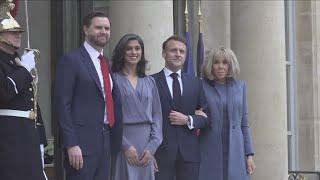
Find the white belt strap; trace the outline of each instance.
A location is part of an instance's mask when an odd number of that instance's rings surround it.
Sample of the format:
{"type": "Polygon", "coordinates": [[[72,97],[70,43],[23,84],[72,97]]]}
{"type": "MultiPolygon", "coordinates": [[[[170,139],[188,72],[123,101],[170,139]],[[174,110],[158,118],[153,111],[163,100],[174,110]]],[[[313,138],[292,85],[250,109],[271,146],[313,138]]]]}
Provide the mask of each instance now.
{"type": "Polygon", "coordinates": [[[33,111],[26,111],[18,110],[4,109],[0,109],[0,116],[7,116],[20,117],[24,118],[35,119],[35,116],[33,111]]]}

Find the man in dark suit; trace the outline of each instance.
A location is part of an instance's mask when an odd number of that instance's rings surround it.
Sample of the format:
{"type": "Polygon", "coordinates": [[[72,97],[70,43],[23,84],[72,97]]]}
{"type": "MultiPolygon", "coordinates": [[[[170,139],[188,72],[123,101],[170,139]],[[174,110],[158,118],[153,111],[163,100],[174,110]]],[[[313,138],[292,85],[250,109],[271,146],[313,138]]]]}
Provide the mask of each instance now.
{"type": "Polygon", "coordinates": [[[174,176],[178,180],[198,180],[200,158],[199,143],[197,133],[197,129],[206,127],[208,124],[207,118],[203,116],[195,115],[195,111],[205,106],[205,102],[201,83],[199,79],[181,72],[186,56],[186,43],[183,37],[175,36],[170,36],[163,44],[162,56],[165,60],[165,68],[158,73],[153,75],[155,79],[159,92],[161,102],[163,119],[163,140],[162,144],[155,153],[155,157],[158,163],[159,171],[156,175],[156,180],[174,180],[174,176]]]}
{"type": "Polygon", "coordinates": [[[55,108],[60,125],[63,145],[66,151],[65,167],[68,180],[107,180],[110,175],[109,172],[110,150],[112,155],[116,155],[120,148],[122,137],[122,115],[120,95],[118,87],[112,79],[112,75],[109,68],[108,62],[103,55],[103,48],[106,44],[110,36],[110,22],[106,15],[100,12],[93,12],[84,17],[83,23],[83,29],[85,36],[85,42],[80,48],[76,49],[62,57],[57,67],[55,83],[55,108]]]}

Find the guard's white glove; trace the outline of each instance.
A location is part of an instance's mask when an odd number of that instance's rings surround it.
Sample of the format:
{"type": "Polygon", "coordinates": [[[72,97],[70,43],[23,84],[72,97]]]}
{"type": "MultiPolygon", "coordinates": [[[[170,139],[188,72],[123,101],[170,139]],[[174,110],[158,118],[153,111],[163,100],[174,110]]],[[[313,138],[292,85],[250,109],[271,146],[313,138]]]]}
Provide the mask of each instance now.
{"type": "Polygon", "coordinates": [[[42,159],[43,173],[44,175],[46,180],[48,180],[48,179],[45,173],[44,168],[45,168],[44,165],[44,144],[40,144],[41,160],[42,159]]]}
{"type": "Polygon", "coordinates": [[[21,58],[21,62],[22,66],[24,66],[29,72],[33,69],[35,68],[35,58],[34,51],[30,50],[32,51],[25,51],[21,58]]]}
{"type": "Polygon", "coordinates": [[[44,144],[40,144],[40,151],[41,153],[42,165],[44,169],[44,144]]]}

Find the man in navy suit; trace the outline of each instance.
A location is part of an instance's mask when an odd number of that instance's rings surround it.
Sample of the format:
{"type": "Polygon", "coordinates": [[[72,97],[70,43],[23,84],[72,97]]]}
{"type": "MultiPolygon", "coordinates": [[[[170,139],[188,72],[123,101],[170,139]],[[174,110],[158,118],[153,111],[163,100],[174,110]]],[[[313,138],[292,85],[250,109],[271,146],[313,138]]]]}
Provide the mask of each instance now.
{"type": "Polygon", "coordinates": [[[199,79],[181,72],[186,56],[186,43],[183,37],[175,36],[171,36],[163,43],[162,55],[165,60],[165,66],[163,70],[158,73],[153,75],[155,79],[159,92],[161,102],[163,119],[163,142],[155,154],[158,165],[159,171],[156,175],[156,180],[175,180],[198,180],[200,158],[199,141],[196,130],[208,126],[208,122],[207,118],[203,116],[195,115],[195,111],[201,108],[205,107],[205,102],[201,82],[199,79]]]}
{"type": "Polygon", "coordinates": [[[106,15],[100,12],[92,12],[85,17],[83,21],[83,29],[85,36],[85,42],[80,48],[76,49],[62,57],[57,67],[55,83],[55,107],[60,126],[63,145],[66,151],[65,167],[68,180],[107,180],[109,176],[109,166],[110,154],[115,156],[120,149],[122,138],[122,113],[120,101],[119,90],[115,81],[112,81],[112,76],[109,72],[108,62],[103,55],[103,48],[106,44],[110,36],[110,22],[106,15]]]}

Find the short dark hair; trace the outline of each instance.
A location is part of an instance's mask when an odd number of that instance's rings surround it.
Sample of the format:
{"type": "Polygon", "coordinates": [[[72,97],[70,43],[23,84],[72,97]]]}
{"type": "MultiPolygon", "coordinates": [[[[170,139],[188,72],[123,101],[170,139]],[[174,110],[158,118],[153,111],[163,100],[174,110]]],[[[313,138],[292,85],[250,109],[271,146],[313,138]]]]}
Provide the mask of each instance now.
{"type": "MultiPolygon", "coordinates": [[[[83,18],[83,26],[89,27],[91,25],[92,21],[93,18],[98,17],[105,17],[109,19],[107,15],[105,13],[98,11],[94,11],[89,13],[83,18]]],[[[110,23],[110,20],[109,21],[110,23]]]]}
{"type": "Polygon", "coordinates": [[[164,51],[166,48],[169,41],[172,40],[178,41],[184,43],[186,46],[186,42],[185,38],[178,35],[173,35],[171,36],[164,41],[162,45],[162,50],[164,51]]]}
{"type": "Polygon", "coordinates": [[[142,52],[141,53],[141,60],[138,62],[137,67],[137,75],[140,77],[145,77],[146,75],[145,70],[146,72],[146,65],[148,61],[145,58],[144,48],[144,44],[140,36],[137,35],[132,33],[128,33],[130,34],[125,34],[119,41],[115,47],[113,51],[112,58],[111,57],[112,66],[111,68],[113,72],[119,72],[123,70],[125,61],[124,58],[124,56],[128,42],[132,40],[137,40],[139,44],[141,47],[142,52]]]}

